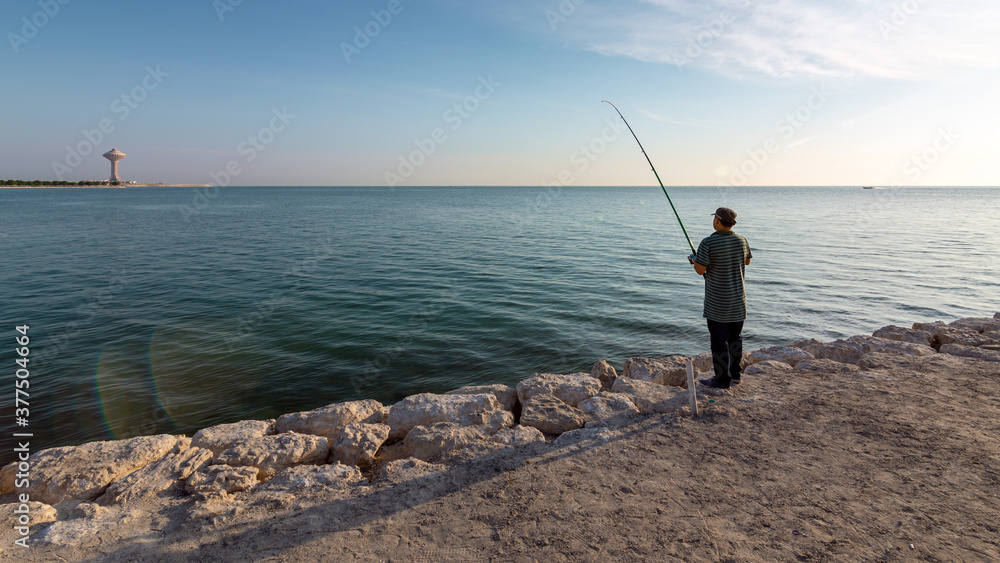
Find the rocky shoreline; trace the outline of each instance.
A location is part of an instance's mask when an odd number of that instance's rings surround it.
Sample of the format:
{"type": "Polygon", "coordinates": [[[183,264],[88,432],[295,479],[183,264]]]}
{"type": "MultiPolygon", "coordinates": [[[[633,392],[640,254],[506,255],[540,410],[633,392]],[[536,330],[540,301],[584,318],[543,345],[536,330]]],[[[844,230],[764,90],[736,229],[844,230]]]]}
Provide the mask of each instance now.
{"type": "MultiPolygon", "coordinates": [[[[444,394],[419,393],[388,406],[373,400],[348,401],[263,421],[246,421],[204,428],[192,436],[158,435],[35,451],[21,466],[14,462],[0,470],[0,509],[0,550],[57,554],[76,558],[76,547],[96,544],[111,530],[119,530],[117,544],[131,544],[148,535],[159,514],[165,514],[160,534],[179,533],[192,521],[215,527],[254,509],[304,511],[303,500],[321,492],[326,503],[335,498],[361,498],[386,488],[424,481],[428,476],[454,474],[455,469],[516,456],[525,449],[540,457],[580,443],[605,444],[621,429],[655,418],[688,416],[685,362],[692,359],[697,373],[711,371],[710,353],[691,358],[629,358],[620,373],[605,361],[595,363],[590,373],[536,374],[511,387],[504,385],[467,386],[444,394]],[[25,551],[16,541],[38,549],[25,551]]],[[[909,328],[888,326],[867,335],[829,342],[806,340],[743,354],[747,379],[775,380],[795,374],[822,374],[823,378],[865,381],[878,376],[888,380],[895,363],[948,357],[1000,368],[1000,315],[989,318],[967,318],[952,322],[918,323],[909,328]]],[[[698,387],[699,406],[709,417],[739,404],[742,388],[721,391],[698,387]]]]}

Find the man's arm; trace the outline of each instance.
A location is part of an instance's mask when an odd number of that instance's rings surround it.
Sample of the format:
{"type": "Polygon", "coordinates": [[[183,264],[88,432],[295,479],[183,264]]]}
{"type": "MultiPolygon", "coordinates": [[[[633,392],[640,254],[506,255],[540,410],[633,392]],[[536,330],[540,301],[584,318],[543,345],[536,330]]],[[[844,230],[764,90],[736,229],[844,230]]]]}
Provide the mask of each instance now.
{"type": "Polygon", "coordinates": [[[751,261],[751,258],[746,258],[745,263],[745,265],[749,265],[751,261]]]}
{"type": "Polygon", "coordinates": [[[694,269],[697,274],[700,275],[705,275],[706,271],[707,271],[707,267],[696,262],[693,262],[694,269]]]}

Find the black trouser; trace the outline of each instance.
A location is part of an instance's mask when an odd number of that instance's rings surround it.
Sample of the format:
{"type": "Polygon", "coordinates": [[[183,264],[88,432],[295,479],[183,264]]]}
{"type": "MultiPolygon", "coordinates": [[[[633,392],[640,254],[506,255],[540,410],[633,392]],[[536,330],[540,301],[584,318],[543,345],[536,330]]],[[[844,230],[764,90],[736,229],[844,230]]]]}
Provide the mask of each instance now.
{"type": "Polygon", "coordinates": [[[711,348],[716,379],[723,385],[730,383],[732,379],[739,379],[741,371],[740,365],[742,357],[742,338],[741,333],[744,321],[726,323],[707,320],[711,339],[711,348]]]}

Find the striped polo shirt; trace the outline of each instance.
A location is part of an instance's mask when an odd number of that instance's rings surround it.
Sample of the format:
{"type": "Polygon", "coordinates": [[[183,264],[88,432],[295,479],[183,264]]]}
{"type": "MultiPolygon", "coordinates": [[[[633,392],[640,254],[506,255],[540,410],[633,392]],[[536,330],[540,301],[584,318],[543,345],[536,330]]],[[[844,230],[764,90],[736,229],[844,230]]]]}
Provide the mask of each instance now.
{"type": "Polygon", "coordinates": [[[717,231],[701,241],[694,261],[706,267],[705,284],[704,317],[715,322],[738,322],[746,319],[745,269],[745,260],[752,257],[749,245],[744,237],[731,231],[717,231]]]}

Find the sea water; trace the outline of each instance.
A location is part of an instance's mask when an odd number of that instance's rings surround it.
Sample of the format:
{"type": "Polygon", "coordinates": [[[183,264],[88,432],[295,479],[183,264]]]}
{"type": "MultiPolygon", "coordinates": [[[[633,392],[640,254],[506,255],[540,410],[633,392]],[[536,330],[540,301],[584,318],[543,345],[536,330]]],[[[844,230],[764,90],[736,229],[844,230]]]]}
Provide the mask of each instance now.
{"type": "MultiPolygon", "coordinates": [[[[199,193],[189,188],[0,190],[0,247],[2,251],[0,326],[8,336],[0,351],[7,364],[7,392],[0,393],[0,413],[10,430],[33,432],[32,449],[163,432],[190,434],[207,425],[252,418],[263,419],[347,400],[372,397],[388,404],[417,392],[442,392],[465,384],[514,383],[536,372],[566,373],[584,371],[603,358],[619,369],[630,356],[696,355],[710,349],[702,311],[703,281],[685,260],[691,249],[659,187],[477,187],[457,188],[226,187],[199,193]],[[16,325],[29,325],[30,420],[27,428],[14,426],[16,325]]],[[[675,187],[668,190],[694,244],[711,233],[711,213],[721,205],[738,211],[737,232],[748,238],[755,258],[747,269],[748,318],[743,336],[748,350],[812,337],[826,341],[871,331],[885,325],[984,316],[1000,311],[1000,189],[725,188],[675,187]]],[[[1,462],[13,459],[4,446],[1,462]]]]}

